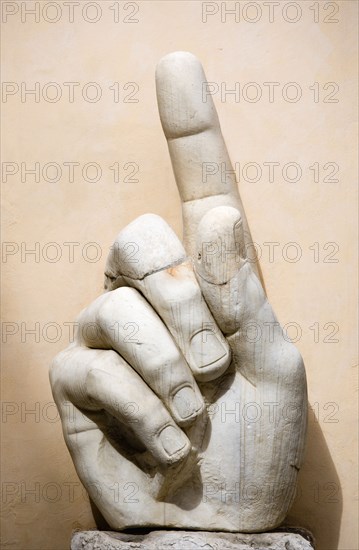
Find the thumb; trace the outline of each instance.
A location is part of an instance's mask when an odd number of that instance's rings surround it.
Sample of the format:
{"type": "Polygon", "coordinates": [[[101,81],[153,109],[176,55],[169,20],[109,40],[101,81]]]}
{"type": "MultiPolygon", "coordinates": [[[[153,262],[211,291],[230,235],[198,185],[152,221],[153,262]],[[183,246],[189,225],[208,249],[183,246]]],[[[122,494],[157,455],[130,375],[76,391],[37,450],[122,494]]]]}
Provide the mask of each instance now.
{"type": "Polygon", "coordinates": [[[265,299],[264,291],[259,280],[253,271],[250,259],[248,259],[241,215],[238,209],[228,206],[220,206],[212,209],[205,214],[198,225],[194,263],[198,281],[206,301],[219,327],[225,335],[230,335],[237,331],[240,324],[248,317],[252,318],[265,299]]]}
{"type": "Polygon", "coordinates": [[[229,281],[245,263],[245,245],[243,235],[243,228],[241,215],[239,211],[235,208],[227,206],[222,206],[211,209],[202,219],[199,224],[196,242],[196,252],[195,263],[198,274],[207,282],[218,285],[223,285],[229,281]]]}

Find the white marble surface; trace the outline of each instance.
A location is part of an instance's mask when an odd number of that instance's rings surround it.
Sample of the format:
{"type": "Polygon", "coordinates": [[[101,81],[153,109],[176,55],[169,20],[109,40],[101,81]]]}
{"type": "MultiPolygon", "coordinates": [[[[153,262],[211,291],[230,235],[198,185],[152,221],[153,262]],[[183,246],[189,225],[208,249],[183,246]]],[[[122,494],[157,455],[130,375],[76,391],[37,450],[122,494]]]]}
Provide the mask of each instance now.
{"type": "Polygon", "coordinates": [[[123,229],[117,238],[106,265],[105,292],[80,314],[76,341],[54,359],[50,375],[54,398],[61,413],[64,435],[78,474],[93,501],[113,530],[144,526],[241,532],[266,531],[282,522],[292,502],[304,447],[307,407],[305,370],[300,354],[283,332],[267,299],[255,264],[248,253],[251,237],[235,179],[223,181],[218,174],[205,184],[202,180],[202,165],[207,161],[230,164],[213,103],[202,101],[202,87],[205,77],[199,61],[189,53],[177,52],[164,57],[158,65],[156,77],[159,111],[183,205],[184,246],[164,220],[152,214],[142,216],[123,229]]]}

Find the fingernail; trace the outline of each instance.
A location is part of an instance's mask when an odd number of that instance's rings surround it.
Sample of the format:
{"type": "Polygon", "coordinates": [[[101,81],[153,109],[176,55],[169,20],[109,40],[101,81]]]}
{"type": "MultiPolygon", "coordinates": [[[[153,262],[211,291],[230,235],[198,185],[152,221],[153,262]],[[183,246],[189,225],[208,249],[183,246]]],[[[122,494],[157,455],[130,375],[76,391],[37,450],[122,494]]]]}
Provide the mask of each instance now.
{"type": "Polygon", "coordinates": [[[244,241],[243,228],[240,213],[237,209],[227,206],[220,206],[212,209],[204,215],[199,224],[198,228],[196,244],[196,270],[199,275],[208,282],[212,284],[225,284],[236,274],[246,261],[244,257],[244,241]]]}
{"type": "Polygon", "coordinates": [[[195,334],[192,338],[190,344],[190,348],[197,367],[202,368],[206,367],[220,360],[228,355],[228,351],[222,342],[221,342],[213,331],[206,329],[195,334]]]}
{"type": "Polygon", "coordinates": [[[173,397],[173,405],[177,413],[182,420],[188,419],[193,416],[200,411],[203,406],[203,400],[200,401],[198,397],[194,391],[190,386],[185,386],[180,389],[173,397]]]}
{"type": "MultiPolygon", "coordinates": [[[[185,449],[185,447],[189,445],[189,443],[185,435],[182,431],[178,429],[173,426],[166,426],[159,434],[160,441],[162,445],[164,450],[169,457],[174,457],[174,455],[178,454],[185,449]]],[[[182,452],[181,455],[185,453],[182,452]]]]}

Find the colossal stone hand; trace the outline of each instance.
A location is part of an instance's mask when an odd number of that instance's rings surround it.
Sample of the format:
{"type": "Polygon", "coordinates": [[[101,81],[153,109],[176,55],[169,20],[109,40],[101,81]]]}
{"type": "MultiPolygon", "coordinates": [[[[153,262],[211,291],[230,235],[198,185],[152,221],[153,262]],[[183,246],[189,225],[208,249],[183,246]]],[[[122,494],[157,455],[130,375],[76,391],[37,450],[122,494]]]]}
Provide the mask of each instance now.
{"type": "Polygon", "coordinates": [[[55,401],[60,411],[65,439],[79,476],[96,506],[113,529],[154,526],[231,531],[259,531],[273,528],[283,520],[293,499],[295,484],[302,457],[306,427],[306,386],[304,366],[299,352],[283,333],[262,288],[256,265],[250,258],[251,238],[213,103],[201,100],[205,77],[199,61],[191,54],[178,52],[164,57],[159,63],[156,76],[159,111],[183,205],[184,247],[162,218],[151,214],[141,216],[121,231],[107,262],[105,287],[107,291],[80,314],[76,341],[54,359],[50,376],[55,401]],[[225,183],[220,170],[203,183],[202,173],[205,162],[214,163],[228,171],[225,183]]]}

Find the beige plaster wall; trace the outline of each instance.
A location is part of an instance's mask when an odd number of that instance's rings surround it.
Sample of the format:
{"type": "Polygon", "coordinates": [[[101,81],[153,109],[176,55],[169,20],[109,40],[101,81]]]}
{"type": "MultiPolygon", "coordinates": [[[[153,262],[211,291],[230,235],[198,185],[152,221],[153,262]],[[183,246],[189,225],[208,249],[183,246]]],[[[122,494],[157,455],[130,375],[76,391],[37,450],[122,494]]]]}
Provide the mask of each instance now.
{"type": "Polygon", "coordinates": [[[181,233],[180,205],[157,112],[154,82],[155,64],[163,54],[179,49],[191,51],[202,60],[213,91],[229,151],[239,173],[241,193],[258,251],[267,291],[281,322],[287,325],[306,361],[311,409],[307,450],[296,502],[288,519],[313,530],[320,550],[357,550],[357,465],[356,288],[356,83],[355,79],[357,2],[245,2],[156,1],[112,2],[50,2],[2,2],[2,77],[6,87],[2,102],[3,215],[3,279],[2,454],[3,548],[26,550],[62,550],[68,547],[71,529],[94,527],[90,509],[63,441],[48,382],[48,366],[53,356],[68,344],[72,322],[79,311],[101,292],[105,257],[115,234],[134,217],[149,211],[164,217],[181,233]],[[39,162],[40,181],[25,171],[39,162]],[[38,83],[40,97],[24,94],[38,83]],[[268,163],[278,162],[271,182],[268,163]],[[70,162],[76,162],[74,179],[68,176],[70,162]],[[86,163],[97,163],[101,178],[95,183],[95,167],[86,163]],[[269,99],[269,82],[275,82],[273,99],[269,99]],[[224,93],[239,86],[239,96],[224,93]],[[25,13],[36,6],[38,16],[25,13]],[[69,81],[75,83],[71,102],[69,81]],[[253,103],[256,92],[263,96],[253,103]]]}

